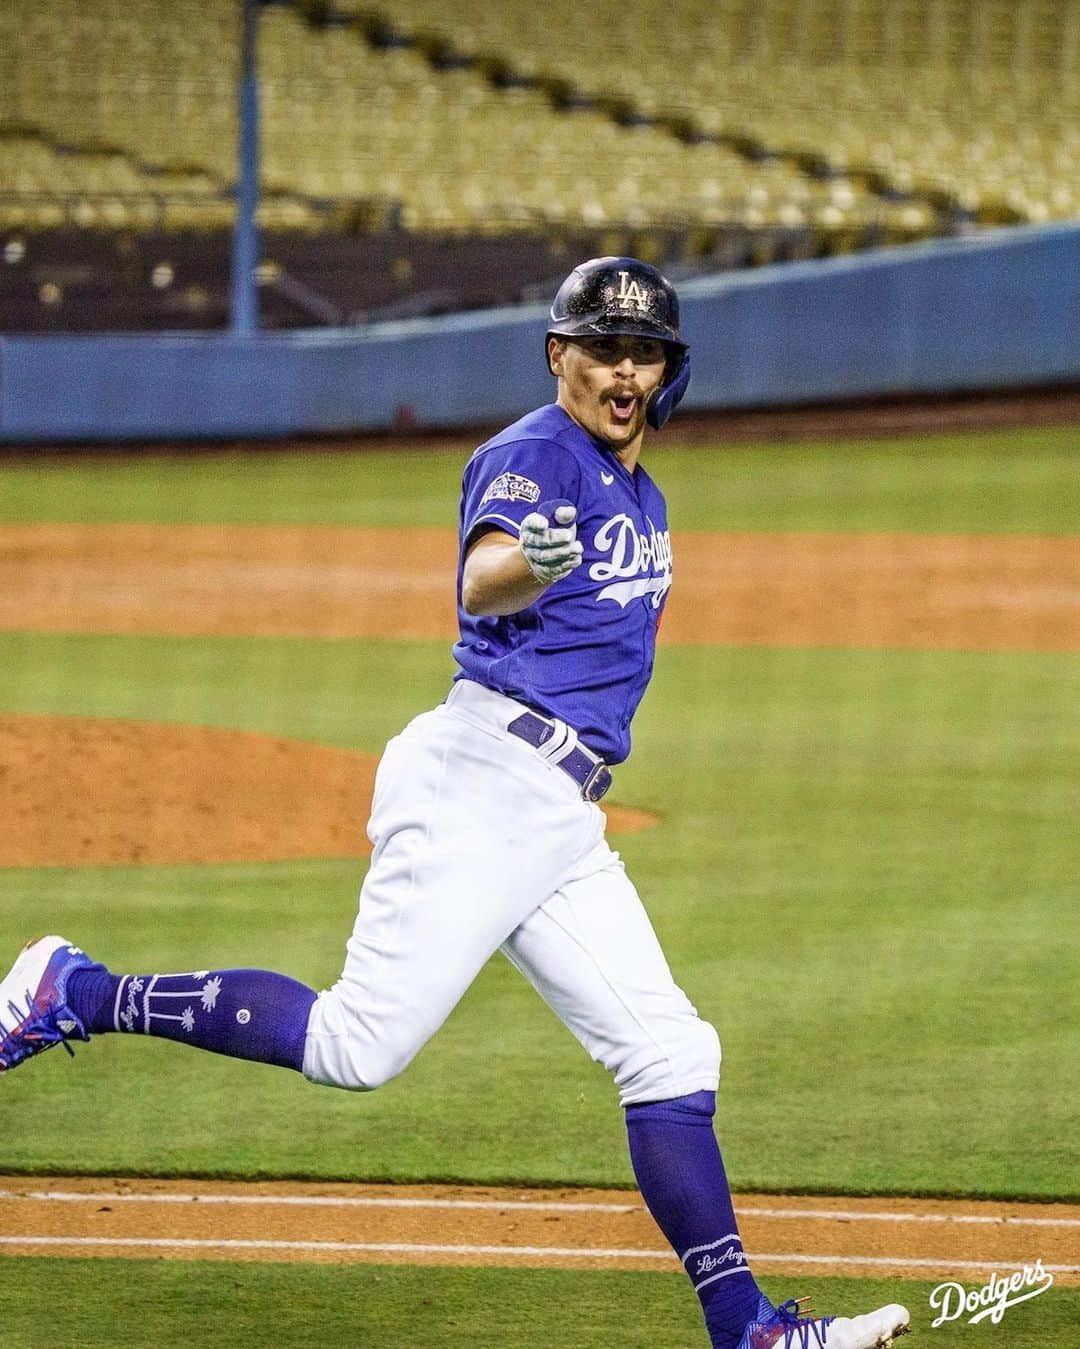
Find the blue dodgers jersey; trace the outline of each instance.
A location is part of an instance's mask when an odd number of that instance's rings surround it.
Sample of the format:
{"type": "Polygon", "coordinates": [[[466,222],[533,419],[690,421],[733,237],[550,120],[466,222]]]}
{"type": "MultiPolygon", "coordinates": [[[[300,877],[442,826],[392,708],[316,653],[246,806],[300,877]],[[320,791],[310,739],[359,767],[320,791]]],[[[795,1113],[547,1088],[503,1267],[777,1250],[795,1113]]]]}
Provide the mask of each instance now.
{"type": "Polygon", "coordinates": [[[612,765],[623,761],[630,753],[630,724],[652,674],[657,630],[672,578],[672,556],[664,497],[640,464],[631,475],[605,443],[594,439],[555,403],[527,415],[478,448],[464,470],[457,589],[460,640],[452,651],[461,669],[456,678],[470,678],[575,727],[585,744],[612,765]],[[582,565],[549,587],[531,607],[507,617],[469,616],[460,605],[464,554],[478,527],[495,527],[517,536],[522,520],[540,505],[565,500],[577,506],[577,536],[584,546],[582,565]]]}

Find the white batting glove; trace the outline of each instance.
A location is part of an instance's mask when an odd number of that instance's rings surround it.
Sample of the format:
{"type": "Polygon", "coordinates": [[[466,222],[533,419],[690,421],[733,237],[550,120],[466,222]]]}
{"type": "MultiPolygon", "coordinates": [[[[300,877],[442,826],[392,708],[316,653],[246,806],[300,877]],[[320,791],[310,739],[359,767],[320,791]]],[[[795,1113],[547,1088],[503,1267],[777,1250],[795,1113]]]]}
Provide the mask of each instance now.
{"type": "Polygon", "coordinates": [[[544,515],[534,512],[523,520],[520,528],[519,545],[528,565],[536,579],[547,585],[561,579],[582,563],[583,544],[577,540],[576,507],[567,505],[555,508],[552,525],[544,515]]]}

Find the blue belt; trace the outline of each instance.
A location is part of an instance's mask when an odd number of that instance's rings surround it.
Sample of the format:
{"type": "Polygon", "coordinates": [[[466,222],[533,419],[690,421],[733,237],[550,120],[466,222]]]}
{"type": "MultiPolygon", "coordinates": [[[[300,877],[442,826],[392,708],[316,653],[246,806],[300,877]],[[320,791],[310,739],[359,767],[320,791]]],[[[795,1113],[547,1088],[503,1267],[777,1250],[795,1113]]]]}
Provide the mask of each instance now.
{"type": "Polygon", "coordinates": [[[562,742],[571,746],[567,749],[557,748],[552,752],[541,751],[547,759],[565,772],[577,783],[585,800],[596,803],[606,794],[612,783],[612,774],[604,761],[578,742],[575,734],[562,724],[532,712],[525,712],[507,725],[507,731],[539,751],[563,729],[562,742]]]}

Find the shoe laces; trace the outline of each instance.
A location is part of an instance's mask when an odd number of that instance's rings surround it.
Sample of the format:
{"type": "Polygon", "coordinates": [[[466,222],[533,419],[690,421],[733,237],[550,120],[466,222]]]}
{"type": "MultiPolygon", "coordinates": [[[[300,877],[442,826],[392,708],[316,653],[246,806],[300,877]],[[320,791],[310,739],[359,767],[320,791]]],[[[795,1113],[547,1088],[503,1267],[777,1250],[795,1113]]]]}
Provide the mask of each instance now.
{"type": "MultiPolygon", "coordinates": [[[[7,1054],[0,1051],[0,1071],[16,1066],[24,1059],[56,1044],[62,1044],[69,1055],[74,1057],[74,1050],[68,1041],[68,1037],[56,1023],[56,1014],[60,1009],[51,1002],[37,1007],[29,990],[25,990],[26,1006],[25,1012],[14,1002],[9,1000],[8,1009],[15,1019],[11,1032],[5,1032],[15,1038],[14,1051],[7,1054]],[[21,1019],[24,1024],[16,1032],[21,1019]],[[21,1053],[17,1052],[21,1045],[25,1050],[21,1053]]],[[[0,1032],[4,1028],[0,1022],[0,1032]]]]}
{"type": "Polygon", "coordinates": [[[805,1295],[785,1301],[775,1309],[778,1317],[783,1323],[792,1323],[801,1318],[814,1318],[816,1314],[813,1305],[812,1295],[805,1295]]]}
{"type": "Polygon", "coordinates": [[[816,1318],[810,1295],[786,1301],[775,1308],[775,1318],[786,1331],[782,1349],[825,1349],[826,1343],[820,1332],[826,1328],[834,1318],[830,1317],[816,1318]]]}

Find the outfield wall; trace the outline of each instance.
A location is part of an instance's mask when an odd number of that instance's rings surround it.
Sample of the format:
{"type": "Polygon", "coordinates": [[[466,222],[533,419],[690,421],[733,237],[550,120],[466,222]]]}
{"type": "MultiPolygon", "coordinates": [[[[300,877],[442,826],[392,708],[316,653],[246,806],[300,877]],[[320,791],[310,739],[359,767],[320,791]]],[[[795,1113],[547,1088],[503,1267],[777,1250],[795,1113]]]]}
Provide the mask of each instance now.
{"type": "MultiPolygon", "coordinates": [[[[694,280],[681,286],[684,331],[693,347],[694,379],[685,406],[700,410],[1039,386],[1080,380],[1080,224],[1015,229],[822,261],[784,265],[694,280]]],[[[447,427],[503,421],[553,397],[543,357],[544,306],[533,305],[351,329],[269,333],[245,340],[223,335],[0,336],[0,441],[41,442],[253,436],[264,438],[410,427],[447,427]]]]}

